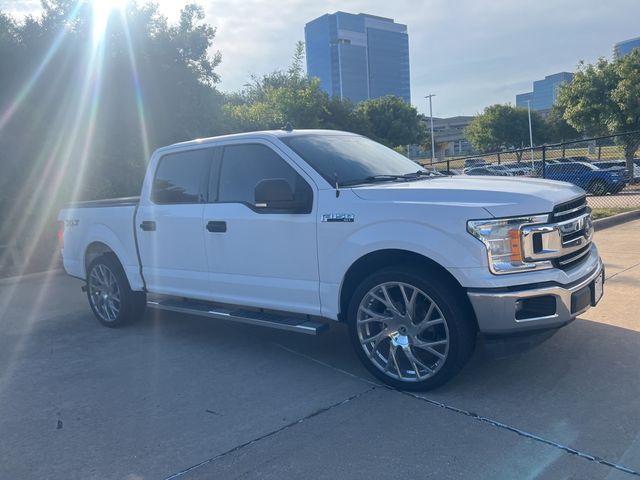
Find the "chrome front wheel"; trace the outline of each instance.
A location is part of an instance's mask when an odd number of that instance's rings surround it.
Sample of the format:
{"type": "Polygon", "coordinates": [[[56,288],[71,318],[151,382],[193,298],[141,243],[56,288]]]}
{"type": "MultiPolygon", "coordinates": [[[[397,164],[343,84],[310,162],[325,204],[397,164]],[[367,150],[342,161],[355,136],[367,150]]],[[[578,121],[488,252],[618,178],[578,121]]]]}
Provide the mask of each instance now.
{"type": "Polygon", "coordinates": [[[367,357],[384,374],[403,382],[415,382],[425,380],[433,376],[441,369],[447,358],[449,351],[449,331],[443,312],[429,295],[415,286],[401,282],[385,282],[370,289],[363,297],[358,308],[356,323],[359,341],[367,357]]]}
{"type": "Polygon", "coordinates": [[[384,268],[362,279],[351,296],[347,316],[350,337],[357,355],[371,374],[390,386],[406,390],[427,390],[442,385],[455,376],[466,363],[474,349],[477,330],[474,314],[465,293],[457,283],[442,272],[412,265],[400,265],[384,268]]]}

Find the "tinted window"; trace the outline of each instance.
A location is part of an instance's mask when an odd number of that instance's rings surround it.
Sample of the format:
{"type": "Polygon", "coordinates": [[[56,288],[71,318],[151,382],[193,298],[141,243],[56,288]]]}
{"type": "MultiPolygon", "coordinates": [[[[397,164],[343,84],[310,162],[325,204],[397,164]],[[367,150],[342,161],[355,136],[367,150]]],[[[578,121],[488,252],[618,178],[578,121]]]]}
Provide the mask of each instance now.
{"type": "Polygon", "coordinates": [[[297,135],[289,137],[281,137],[281,140],[291,148],[333,186],[337,177],[338,183],[352,182],[376,175],[402,175],[415,172],[423,169],[414,162],[394,151],[382,145],[367,138],[355,135],[297,135]]]}
{"type": "Polygon", "coordinates": [[[261,144],[248,144],[228,146],[224,147],[219,190],[219,202],[237,202],[255,205],[255,187],[261,181],[267,179],[285,179],[293,189],[296,200],[310,200],[311,191],[309,186],[296,171],[292,168],[276,153],[271,149],[261,144]]]}
{"type": "Polygon", "coordinates": [[[204,200],[202,193],[203,181],[208,171],[209,163],[212,153],[212,149],[197,149],[163,156],[160,160],[153,183],[152,192],[152,201],[159,204],[190,203],[198,203],[204,200]]]}

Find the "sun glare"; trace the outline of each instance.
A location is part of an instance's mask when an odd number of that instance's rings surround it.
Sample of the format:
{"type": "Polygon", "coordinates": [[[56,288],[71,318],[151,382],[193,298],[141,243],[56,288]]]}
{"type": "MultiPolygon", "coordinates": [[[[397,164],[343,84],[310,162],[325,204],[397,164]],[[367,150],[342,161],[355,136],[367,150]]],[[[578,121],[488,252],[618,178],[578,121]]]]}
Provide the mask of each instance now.
{"type": "Polygon", "coordinates": [[[126,6],[127,0],[89,0],[93,11],[93,36],[94,44],[100,42],[104,36],[111,15],[115,13],[121,13],[126,6]]]}

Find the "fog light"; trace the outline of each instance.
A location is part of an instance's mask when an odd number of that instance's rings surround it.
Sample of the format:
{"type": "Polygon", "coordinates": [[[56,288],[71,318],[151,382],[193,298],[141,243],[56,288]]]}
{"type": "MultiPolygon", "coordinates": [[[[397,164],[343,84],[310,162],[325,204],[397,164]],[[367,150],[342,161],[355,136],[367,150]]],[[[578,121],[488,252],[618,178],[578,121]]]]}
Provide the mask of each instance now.
{"type": "Polygon", "coordinates": [[[556,297],[552,295],[544,295],[541,296],[517,300],[515,306],[515,316],[516,320],[523,320],[547,317],[555,315],[557,306],[556,297]]]}

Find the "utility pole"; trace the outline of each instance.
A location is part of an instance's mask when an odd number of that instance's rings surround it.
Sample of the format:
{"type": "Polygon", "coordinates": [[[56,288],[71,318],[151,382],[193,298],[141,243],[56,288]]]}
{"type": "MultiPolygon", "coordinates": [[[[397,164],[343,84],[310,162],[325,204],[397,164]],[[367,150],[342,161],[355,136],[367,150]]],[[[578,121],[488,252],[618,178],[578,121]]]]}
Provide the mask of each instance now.
{"type": "Polygon", "coordinates": [[[528,115],[529,131],[530,141],[531,157],[532,169],[534,166],[534,156],[533,145],[532,128],[531,117],[530,100],[527,100],[528,111],[528,115]]]}
{"type": "Polygon", "coordinates": [[[431,162],[432,164],[435,159],[435,148],[434,135],[433,122],[432,101],[432,97],[436,96],[434,94],[429,94],[424,97],[429,99],[430,121],[431,146],[431,162]]]}

